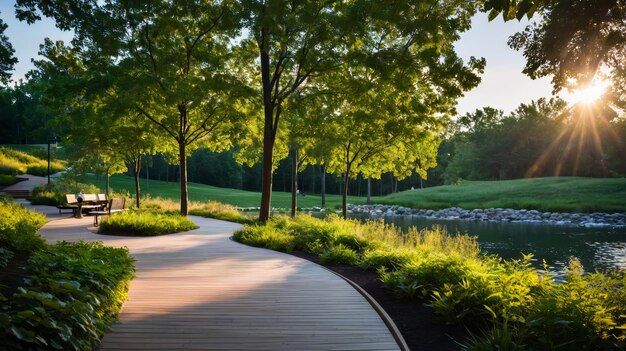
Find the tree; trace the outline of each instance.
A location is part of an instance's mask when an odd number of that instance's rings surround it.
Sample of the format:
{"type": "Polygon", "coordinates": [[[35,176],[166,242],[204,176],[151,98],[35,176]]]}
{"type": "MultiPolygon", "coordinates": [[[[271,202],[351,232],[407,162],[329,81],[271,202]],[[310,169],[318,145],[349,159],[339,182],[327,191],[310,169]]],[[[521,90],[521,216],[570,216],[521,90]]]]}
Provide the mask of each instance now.
{"type": "Polygon", "coordinates": [[[613,69],[621,62],[626,61],[626,2],[621,0],[488,0],[485,3],[485,10],[490,11],[489,18],[492,19],[501,14],[505,20],[520,19],[525,15],[531,18],[536,12],[541,16],[540,20],[510,38],[509,45],[516,50],[523,50],[527,61],[524,72],[532,78],[553,75],[552,83],[555,91],[573,85],[584,86],[589,84],[598,71],[603,65],[613,69]]]}
{"type": "Polygon", "coordinates": [[[11,77],[11,72],[18,61],[16,57],[14,57],[15,50],[14,50],[12,45],[9,41],[7,36],[4,33],[9,26],[0,19],[0,83],[6,85],[11,77]]]}
{"type": "Polygon", "coordinates": [[[259,218],[263,222],[269,218],[271,204],[272,175],[274,160],[274,149],[284,107],[297,91],[304,93],[322,73],[336,70],[347,62],[350,56],[353,63],[370,56],[359,52],[364,41],[370,40],[379,44],[380,52],[378,63],[382,65],[411,63],[403,60],[384,60],[385,55],[407,52],[413,47],[423,45],[428,42],[430,50],[435,51],[458,38],[458,32],[469,28],[469,18],[476,8],[473,1],[423,1],[419,6],[403,1],[358,1],[352,2],[330,1],[313,1],[292,2],[284,0],[269,1],[243,0],[246,22],[251,37],[258,49],[264,110],[263,123],[263,181],[261,207],[259,218]]]}
{"type": "Polygon", "coordinates": [[[233,41],[237,35],[238,26],[235,1],[212,1],[186,2],[183,7],[169,1],[138,2],[112,1],[103,3],[84,0],[73,0],[68,3],[43,0],[19,0],[18,16],[31,22],[38,19],[37,8],[46,16],[54,17],[59,28],[75,30],[74,46],[82,51],[83,63],[99,75],[104,84],[100,92],[129,113],[135,110],[176,143],[180,168],[181,213],[186,215],[188,211],[187,176],[186,158],[192,150],[202,145],[216,151],[232,147],[237,123],[243,115],[237,112],[240,102],[236,99],[244,93],[234,74],[238,68],[234,61],[233,41]],[[97,58],[96,64],[91,64],[90,58],[97,58]]]}
{"type": "MultiPolygon", "coordinates": [[[[349,181],[360,173],[366,178],[379,178],[383,173],[392,172],[400,179],[408,177],[415,170],[424,178],[426,169],[435,166],[439,137],[453,111],[454,100],[464,91],[458,87],[468,88],[478,83],[478,78],[473,72],[482,70],[482,61],[477,61],[467,67],[458,59],[452,50],[443,50],[438,53],[432,53],[437,59],[420,52],[421,47],[412,48],[408,58],[403,51],[395,57],[384,51],[384,61],[401,60],[409,65],[387,66],[381,70],[378,62],[370,67],[346,64],[342,70],[325,76],[325,86],[331,94],[324,94],[324,99],[315,114],[317,119],[310,124],[320,126],[308,132],[318,141],[318,159],[325,164],[329,171],[343,177],[342,198],[342,211],[345,218],[347,214],[347,198],[349,181]]],[[[371,62],[383,59],[373,44],[370,48],[371,62]]]]}

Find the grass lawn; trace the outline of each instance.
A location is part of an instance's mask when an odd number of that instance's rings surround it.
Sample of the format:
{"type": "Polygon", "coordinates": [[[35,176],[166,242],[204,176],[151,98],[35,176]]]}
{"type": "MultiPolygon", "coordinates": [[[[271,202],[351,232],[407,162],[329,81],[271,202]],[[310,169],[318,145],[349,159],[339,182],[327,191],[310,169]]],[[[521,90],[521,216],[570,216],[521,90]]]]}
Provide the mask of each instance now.
{"type": "Polygon", "coordinates": [[[599,211],[604,212],[621,212],[626,211],[626,178],[609,178],[551,177],[549,178],[539,178],[501,181],[465,181],[458,185],[441,186],[423,189],[406,191],[375,199],[377,203],[392,204],[415,208],[434,209],[457,207],[469,209],[480,208],[499,208],[532,209],[547,211],[589,212],[599,211]]]}
{"type": "MultiPolygon", "coordinates": [[[[257,207],[260,205],[261,193],[236,189],[224,188],[195,183],[188,183],[189,200],[194,201],[215,201],[241,207],[257,207]]],[[[147,183],[145,179],[141,179],[142,194],[150,194],[151,197],[159,197],[171,199],[176,201],[180,198],[179,183],[151,180],[147,183]]],[[[134,178],[122,175],[115,175],[111,177],[110,185],[114,191],[128,191],[131,195],[134,194],[134,178]]],[[[275,208],[290,208],[291,204],[291,193],[274,191],[272,195],[272,206],[275,208]]],[[[321,206],[321,196],[317,195],[298,196],[298,206],[302,208],[317,206],[321,206]]],[[[103,189],[105,188],[105,177],[91,175],[84,177],[83,182],[94,184],[103,189]]],[[[341,206],[341,197],[338,195],[329,195],[326,196],[326,204],[327,208],[335,208],[341,206]]],[[[363,197],[358,197],[350,196],[347,202],[355,204],[363,204],[367,200],[363,197]]]]}

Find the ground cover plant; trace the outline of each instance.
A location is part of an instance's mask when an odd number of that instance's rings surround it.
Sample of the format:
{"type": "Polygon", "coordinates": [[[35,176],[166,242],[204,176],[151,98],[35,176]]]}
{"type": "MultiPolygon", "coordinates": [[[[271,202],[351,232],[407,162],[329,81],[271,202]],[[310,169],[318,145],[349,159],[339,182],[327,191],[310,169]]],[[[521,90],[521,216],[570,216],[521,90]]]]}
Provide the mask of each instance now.
{"type": "Polygon", "coordinates": [[[235,233],[234,238],[242,243],[288,252],[296,250],[318,255],[323,263],[346,263],[377,271],[384,284],[400,298],[431,306],[439,314],[450,322],[463,324],[474,333],[473,339],[461,341],[462,348],[480,350],[509,349],[621,349],[625,347],[626,307],[625,272],[583,274],[579,262],[572,260],[566,283],[555,283],[549,270],[545,269],[540,273],[530,266],[531,254],[516,260],[507,261],[481,253],[475,238],[464,235],[450,235],[440,228],[418,231],[414,229],[403,234],[395,227],[374,221],[363,223],[353,220],[343,220],[333,216],[323,220],[300,215],[292,220],[282,217],[273,218],[265,225],[248,225],[235,233]]]}
{"type": "MultiPolygon", "coordinates": [[[[254,218],[239,211],[234,206],[213,201],[203,202],[196,202],[194,201],[189,203],[189,214],[191,215],[228,221],[244,224],[251,224],[255,222],[254,218]]],[[[179,204],[171,199],[157,198],[148,197],[143,200],[141,210],[155,211],[174,214],[179,213],[179,204]]]]}
{"type": "MultiPolygon", "coordinates": [[[[0,174],[17,175],[27,173],[32,175],[43,176],[47,175],[48,167],[47,159],[39,158],[24,152],[5,147],[0,147],[0,174]]],[[[51,173],[55,173],[64,170],[65,166],[63,162],[55,160],[50,161],[50,169],[51,173]]]]}
{"type": "Polygon", "coordinates": [[[97,346],[101,337],[116,317],[126,296],[129,282],[134,275],[134,259],[129,256],[127,249],[106,247],[100,243],[71,243],[63,242],[52,245],[45,244],[36,231],[45,223],[45,218],[5,199],[0,204],[0,243],[3,249],[0,256],[0,278],[7,279],[4,269],[14,254],[26,257],[23,275],[13,282],[18,286],[14,289],[0,285],[0,350],[91,350],[97,346]]]}
{"type": "Polygon", "coordinates": [[[0,174],[0,186],[8,186],[17,183],[19,180],[16,176],[3,174],[0,174]]]}
{"type": "Polygon", "coordinates": [[[626,211],[626,179],[620,178],[550,177],[512,180],[492,181],[463,181],[456,185],[449,185],[402,192],[375,199],[377,203],[427,209],[439,209],[453,207],[459,207],[467,209],[493,208],[532,209],[543,211],[585,212],[621,212],[626,211]]]}
{"type": "Polygon", "coordinates": [[[85,194],[96,194],[101,193],[99,188],[91,184],[86,184],[80,183],[75,180],[68,177],[61,177],[60,179],[53,182],[35,187],[32,192],[31,204],[36,205],[49,205],[51,206],[66,205],[66,194],[76,194],[82,191],[85,194]]]}
{"type": "Polygon", "coordinates": [[[115,213],[101,220],[98,232],[102,234],[127,235],[138,236],[152,236],[168,234],[192,230],[198,227],[185,216],[183,216],[178,213],[160,213],[153,211],[142,211],[130,210],[125,212],[115,213]]]}

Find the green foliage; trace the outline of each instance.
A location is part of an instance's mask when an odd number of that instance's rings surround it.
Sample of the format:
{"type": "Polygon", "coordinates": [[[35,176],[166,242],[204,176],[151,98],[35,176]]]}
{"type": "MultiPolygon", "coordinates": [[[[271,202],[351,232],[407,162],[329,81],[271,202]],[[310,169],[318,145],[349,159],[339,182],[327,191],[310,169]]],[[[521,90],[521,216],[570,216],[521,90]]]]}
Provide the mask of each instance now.
{"type": "Polygon", "coordinates": [[[0,174],[0,186],[8,186],[14,184],[18,182],[18,178],[16,176],[12,175],[0,174]]]}
{"type": "Polygon", "coordinates": [[[347,247],[342,244],[338,244],[338,245],[330,247],[324,250],[319,254],[321,264],[339,263],[342,264],[349,264],[354,265],[358,263],[359,259],[357,253],[353,250],[347,247]]]}
{"type": "Polygon", "coordinates": [[[115,319],[121,308],[121,304],[125,300],[129,282],[134,276],[134,259],[128,255],[128,249],[106,247],[100,243],[72,243],[62,242],[37,251],[30,257],[27,267],[28,277],[22,287],[0,307],[0,337],[3,341],[3,346],[16,350],[47,349],[70,350],[90,350],[96,347],[101,337],[115,319]]]}
{"type": "Polygon", "coordinates": [[[152,236],[168,234],[192,230],[198,228],[195,224],[184,216],[177,214],[135,211],[130,210],[119,213],[115,213],[103,219],[100,224],[99,229],[99,233],[106,234],[122,235],[141,236],[152,236]]]}
{"type": "Polygon", "coordinates": [[[464,235],[449,235],[440,228],[420,231],[412,230],[401,236],[396,228],[377,221],[362,223],[331,216],[323,220],[304,216],[293,218],[274,217],[264,225],[246,226],[235,234],[234,239],[243,243],[285,251],[296,249],[318,254],[323,263],[345,263],[378,270],[382,281],[399,296],[428,304],[451,323],[472,323],[473,330],[486,330],[482,336],[475,335],[460,346],[465,350],[570,349],[574,346],[581,349],[623,349],[626,345],[626,274],[622,272],[582,275],[582,268],[577,261],[571,261],[566,283],[559,284],[553,281],[553,274],[547,270],[540,275],[531,265],[532,255],[523,255],[523,259],[506,261],[494,256],[481,255],[475,238],[464,235]]]}
{"type": "Polygon", "coordinates": [[[93,185],[80,183],[68,177],[62,177],[61,179],[44,185],[38,186],[33,189],[31,203],[35,205],[47,205],[54,206],[66,204],[66,194],[76,194],[82,191],[85,194],[96,194],[101,193],[100,189],[93,185]]]}
{"type": "Polygon", "coordinates": [[[8,263],[12,258],[15,254],[10,250],[4,247],[0,247],[0,269],[3,269],[8,263]]]}
{"type": "Polygon", "coordinates": [[[1,246],[13,250],[31,252],[40,248],[44,245],[44,241],[37,233],[40,227],[45,224],[45,218],[43,215],[30,211],[19,205],[14,203],[10,200],[0,198],[0,242],[1,246]]]}
{"type": "MultiPolygon", "coordinates": [[[[29,154],[6,147],[0,147],[0,174],[16,175],[19,174],[27,173],[38,176],[42,176],[47,175],[48,165],[47,160],[38,158],[29,154]]],[[[65,165],[60,161],[51,160],[50,167],[51,173],[55,173],[65,169],[65,165]]]]}
{"type": "Polygon", "coordinates": [[[279,251],[290,252],[293,250],[293,241],[294,237],[288,233],[278,230],[275,226],[269,225],[249,225],[235,232],[233,236],[234,240],[253,246],[260,247],[266,247],[270,249],[279,251]]]}
{"type": "Polygon", "coordinates": [[[381,268],[388,269],[396,269],[406,265],[416,258],[417,254],[414,250],[406,249],[391,250],[386,248],[386,249],[369,250],[364,253],[361,262],[361,267],[368,269],[377,269],[381,268]]]}
{"type": "Polygon", "coordinates": [[[245,215],[240,212],[233,206],[213,201],[203,203],[193,202],[190,203],[190,215],[194,215],[204,217],[211,218],[233,222],[244,224],[251,224],[255,222],[254,218],[245,215]]]}

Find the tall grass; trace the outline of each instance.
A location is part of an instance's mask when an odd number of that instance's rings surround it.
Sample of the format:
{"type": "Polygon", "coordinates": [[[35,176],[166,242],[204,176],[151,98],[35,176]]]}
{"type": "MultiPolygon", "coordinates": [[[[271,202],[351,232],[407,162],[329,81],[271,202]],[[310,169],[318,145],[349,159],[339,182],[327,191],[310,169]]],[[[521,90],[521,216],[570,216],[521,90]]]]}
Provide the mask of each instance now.
{"type": "MultiPolygon", "coordinates": [[[[39,176],[43,176],[47,174],[48,166],[47,160],[33,156],[24,152],[5,147],[0,147],[0,174],[16,175],[26,173],[39,176]]],[[[65,169],[64,163],[60,161],[52,160],[50,164],[51,173],[55,173],[65,169]]]]}
{"type": "Polygon", "coordinates": [[[196,229],[197,227],[194,223],[185,217],[179,214],[165,213],[159,213],[143,211],[144,212],[130,210],[120,213],[116,213],[103,219],[100,224],[98,232],[104,234],[126,235],[137,236],[154,236],[174,233],[196,229]]]}
{"type": "Polygon", "coordinates": [[[243,243],[284,251],[300,250],[319,255],[323,263],[344,263],[358,265],[366,269],[377,270],[383,283],[400,297],[429,305],[451,323],[464,323],[473,331],[488,330],[461,344],[464,349],[486,350],[509,349],[522,345],[532,349],[622,349],[626,347],[626,277],[624,272],[599,273],[582,275],[582,269],[577,261],[571,261],[567,282],[559,285],[553,281],[553,274],[546,267],[540,275],[531,265],[532,255],[527,255],[518,260],[505,261],[498,257],[481,254],[475,237],[464,235],[451,235],[441,228],[418,231],[414,229],[404,236],[397,228],[378,221],[362,223],[333,216],[323,220],[305,216],[299,216],[292,220],[285,217],[272,218],[266,225],[248,225],[234,234],[234,238],[243,243]]]}
{"type": "MultiPolygon", "coordinates": [[[[249,224],[254,223],[255,219],[240,212],[234,206],[213,201],[204,202],[192,201],[189,204],[189,214],[192,215],[223,220],[228,221],[245,224],[249,224]]],[[[179,202],[164,198],[153,198],[149,197],[142,200],[142,209],[153,210],[168,213],[178,213],[180,210],[180,204],[179,202]]]]}

